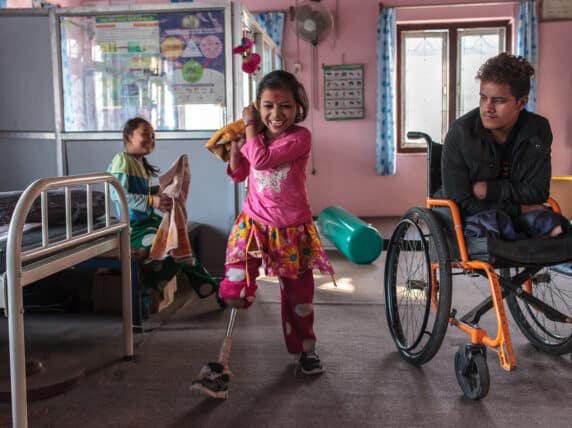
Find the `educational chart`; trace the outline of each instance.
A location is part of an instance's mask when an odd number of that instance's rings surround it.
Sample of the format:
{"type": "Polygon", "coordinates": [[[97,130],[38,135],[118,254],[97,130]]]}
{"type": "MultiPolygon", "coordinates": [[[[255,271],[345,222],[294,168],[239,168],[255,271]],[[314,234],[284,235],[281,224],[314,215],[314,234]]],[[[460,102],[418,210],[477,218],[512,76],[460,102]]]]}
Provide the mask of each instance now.
{"type": "Polygon", "coordinates": [[[158,130],[215,129],[221,127],[226,108],[225,39],[224,10],[211,10],[167,13],[73,17],[65,17],[62,23],[62,61],[64,92],[65,127],[67,131],[120,130],[127,119],[137,116],[148,118],[158,130]],[[79,54],[79,46],[87,46],[92,51],[79,54]]]}
{"type": "MultiPolygon", "coordinates": [[[[130,118],[141,115],[150,118],[153,105],[149,88],[149,81],[160,75],[158,58],[160,54],[158,15],[118,15],[114,16],[95,16],[93,22],[87,20],[87,25],[94,27],[94,49],[89,56],[93,63],[86,60],[83,64],[84,96],[92,101],[85,104],[85,121],[81,124],[71,124],[66,121],[66,129],[88,129],[92,130],[121,129],[123,123],[130,118]]],[[[69,71],[81,73],[80,65],[76,62],[69,71]]],[[[78,116],[77,109],[66,106],[66,111],[72,110],[71,116],[78,116]]],[[[67,100],[77,105],[76,99],[67,100]]],[[[72,37],[71,33],[65,36],[72,37]]]]}
{"type": "Polygon", "coordinates": [[[560,20],[568,20],[572,19],[572,1],[568,0],[543,0],[541,4],[541,18],[543,21],[560,20]]]}
{"type": "Polygon", "coordinates": [[[95,35],[96,43],[101,50],[101,54],[115,54],[120,55],[142,53],[153,55],[159,55],[159,24],[157,15],[136,15],[132,16],[100,16],[95,18],[95,35]]]}
{"type": "Polygon", "coordinates": [[[360,119],[364,118],[364,104],[363,83],[364,65],[327,65],[323,66],[324,76],[324,84],[325,120],[343,120],[360,119]]]}
{"type": "Polygon", "coordinates": [[[222,11],[210,11],[183,15],[179,14],[167,15],[162,15],[160,21],[160,40],[163,69],[172,73],[176,104],[222,104],[225,100],[225,86],[224,29],[224,17],[222,11]]]}

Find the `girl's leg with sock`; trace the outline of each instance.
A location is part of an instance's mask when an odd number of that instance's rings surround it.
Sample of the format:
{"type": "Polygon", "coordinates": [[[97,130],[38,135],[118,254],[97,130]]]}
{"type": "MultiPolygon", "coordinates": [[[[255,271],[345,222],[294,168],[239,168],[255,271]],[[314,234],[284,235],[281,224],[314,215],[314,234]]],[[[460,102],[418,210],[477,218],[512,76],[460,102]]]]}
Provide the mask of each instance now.
{"type": "Polygon", "coordinates": [[[282,321],[285,340],[288,352],[298,354],[300,354],[300,368],[303,374],[318,374],[323,372],[323,368],[318,355],[314,352],[316,339],[313,327],[314,323],[314,307],[313,303],[314,291],[314,279],[311,271],[305,271],[296,279],[280,277],[281,297],[282,321]]]}

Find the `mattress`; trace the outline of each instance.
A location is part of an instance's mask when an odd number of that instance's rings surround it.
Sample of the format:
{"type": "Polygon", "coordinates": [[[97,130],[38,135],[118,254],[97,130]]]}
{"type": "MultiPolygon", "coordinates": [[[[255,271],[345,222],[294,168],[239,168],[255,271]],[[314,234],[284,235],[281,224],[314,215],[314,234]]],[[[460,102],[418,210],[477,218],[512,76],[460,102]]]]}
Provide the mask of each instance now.
{"type": "MultiPolygon", "coordinates": [[[[66,224],[65,193],[62,189],[47,191],[47,198],[48,242],[52,243],[66,239],[66,224]]],[[[9,224],[18,200],[23,192],[19,191],[0,192],[0,272],[6,272],[6,249],[9,224]]],[[[24,226],[22,238],[22,250],[28,250],[42,246],[41,209],[40,199],[36,198],[30,209],[24,226]]],[[[87,232],[87,201],[85,189],[70,189],[70,215],[72,222],[72,235],[76,236],[87,232]]],[[[95,229],[105,224],[102,217],[105,213],[105,196],[104,192],[93,190],[92,195],[92,213],[95,229]]]]}
{"type": "MultiPolygon", "coordinates": [[[[47,212],[49,225],[65,224],[65,193],[63,189],[55,189],[47,191],[47,212]]],[[[12,191],[8,192],[0,192],[0,226],[9,224],[18,201],[24,191],[12,191]]],[[[75,188],[70,190],[70,215],[73,223],[87,216],[87,201],[85,188],[75,188]]],[[[104,192],[94,190],[92,193],[92,205],[94,218],[103,215],[105,211],[105,196],[104,192]]],[[[41,222],[41,202],[39,198],[36,198],[31,207],[25,222],[30,223],[41,222]]]]}
{"type": "MultiPolygon", "coordinates": [[[[27,223],[24,228],[22,239],[22,250],[25,251],[42,246],[42,232],[40,223],[27,223]]],[[[0,227],[0,273],[6,272],[6,260],[7,254],[6,250],[7,242],[7,227],[0,227]]],[[[66,239],[66,230],[65,225],[54,225],[48,227],[48,242],[53,243],[66,239]]],[[[85,221],[76,221],[72,226],[72,236],[77,236],[83,233],[87,232],[87,225],[85,221]]],[[[104,218],[98,218],[94,223],[94,230],[106,224],[104,218]]]]}

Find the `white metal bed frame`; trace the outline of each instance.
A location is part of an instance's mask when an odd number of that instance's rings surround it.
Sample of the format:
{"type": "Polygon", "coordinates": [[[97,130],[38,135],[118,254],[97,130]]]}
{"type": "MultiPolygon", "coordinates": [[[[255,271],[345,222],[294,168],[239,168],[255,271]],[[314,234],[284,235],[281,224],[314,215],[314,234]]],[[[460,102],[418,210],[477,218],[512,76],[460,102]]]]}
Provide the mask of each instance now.
{"type": "Polygon", "coordinates": [[[131,274],[128,204],[122,187],[115,177],[107,172],[81,175],[40,179],[29,185],[20,198],[17,204],[9,226],[6,251],[6,271],[2,279],[3,285],[7,292],[7,310],[8,316],[11,388],[12,423],[14,427],[24,428],[28,426],[27,414],[26,367],[23,314],[23,287],[33,282],[112,250],[119,249],[119,258],[121,262],[121,276],[124,341],[124,356],[127,360],[133,357],[132,305],[131,274]],[[66,237],[53,243],[48,241],[48,189],[65,188],[65,221],[66,237]],[[33,249],[22,251],[22,238],[25,221],[34,201],[39,195],[41,200],[42,246],[33,249]],[[85,186],[87,201],[87,231],[74,236],[72,232],[71,187],[85,186]],[[105,193],[105,226],[94,228],[93,215],[92,188],[94,184],[103,184],[105,193]],[[111,223],[111,213],[114,208],[110,198],[110,185],[118,192],[121,210],[120,219],[111,223]]]}

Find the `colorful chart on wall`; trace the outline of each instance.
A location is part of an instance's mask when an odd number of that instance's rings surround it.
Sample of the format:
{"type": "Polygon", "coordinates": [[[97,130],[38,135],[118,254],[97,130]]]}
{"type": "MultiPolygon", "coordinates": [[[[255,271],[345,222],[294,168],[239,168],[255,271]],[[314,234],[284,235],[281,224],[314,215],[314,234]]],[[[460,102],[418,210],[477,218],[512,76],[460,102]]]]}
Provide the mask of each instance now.
{"type": "Polygon", "coordinates": [[[363,84],[364,66],[356,64],[345,64],[343,65],[327,65],[323,66],[324,78],[324,108],[326,120],[345,120],[360,119],[364,118],[364,89],[363,84]]]}
{"type": "Polygon", "coordinates": [[[92,16],[66,16],[61,18],[62,75],[65,127],[65,131],[106,131],[121,130],[126,120],[136,116],[148,118],[158,130],[189,130],[216,129],[224,124],[226,113],[226,87],[225,32],[224,9],[138,14],[127,14],[92,16]]]}
{"type": "Polygon", "coordinates": [[[225,94],[224,55],[224,18],[222,10],[187,14],[160,15],[160,35],[161,57],[164,70],[170,70],[173,76],[174,93],[177,104],[190,104],[223,103],[225,94]]]}

